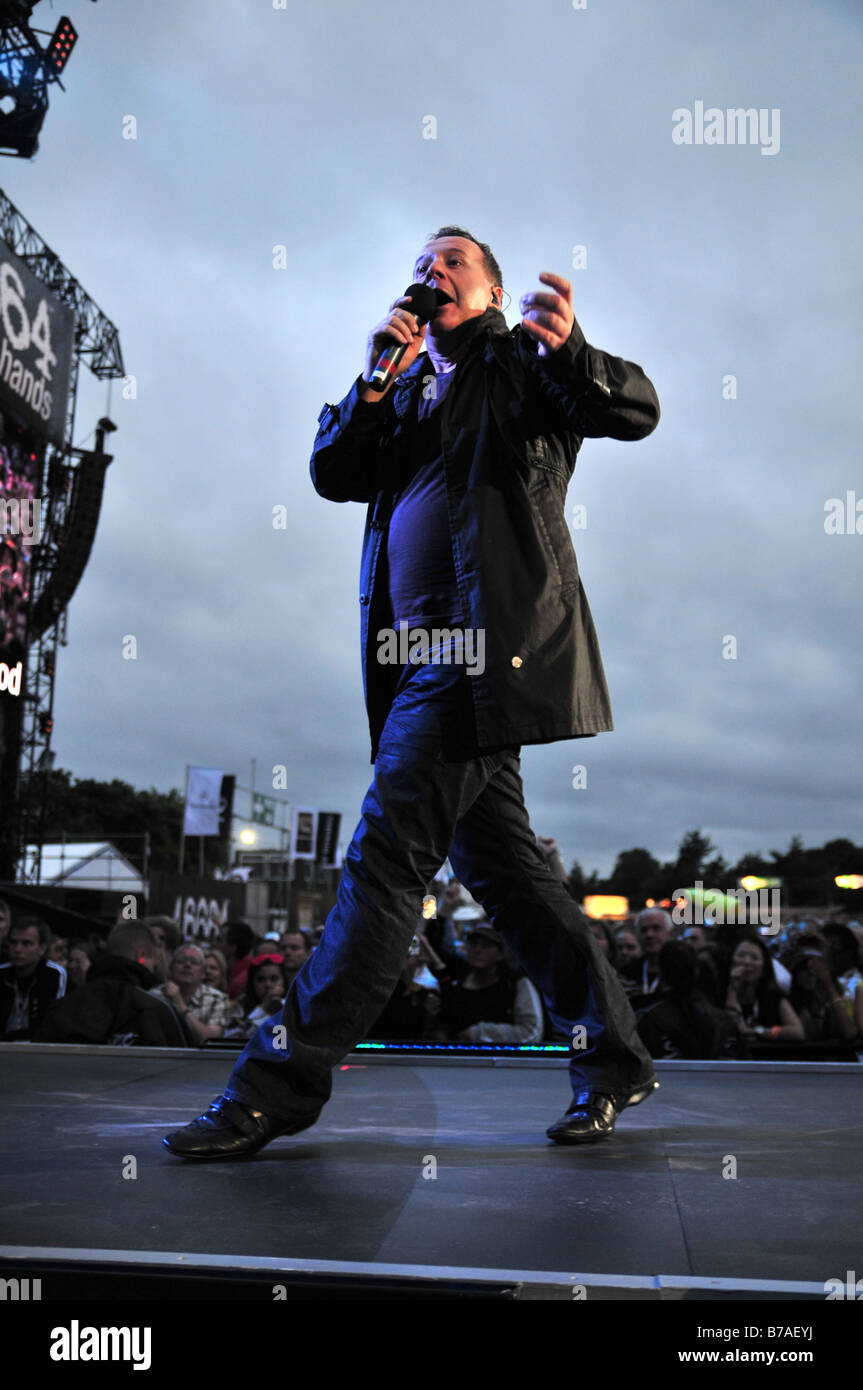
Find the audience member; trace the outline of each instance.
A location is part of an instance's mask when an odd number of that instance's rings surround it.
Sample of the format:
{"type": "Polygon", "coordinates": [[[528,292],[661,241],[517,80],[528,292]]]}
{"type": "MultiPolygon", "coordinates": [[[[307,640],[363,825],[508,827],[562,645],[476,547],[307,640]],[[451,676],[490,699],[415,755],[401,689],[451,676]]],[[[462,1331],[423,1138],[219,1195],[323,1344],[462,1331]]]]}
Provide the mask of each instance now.
{"type": "Polygon", "coordinates": [[[243,921],[229,921],[221,927],[219,938],[219,945],[225,956],[228,968],[228,996],[233,1003],[244,994],[252,958],[251,951],[256,939],[251,927],[243,921]]]}
{"type": "Polygon", "coordinates": [[[68,975],[67,994],[85,982],[94,958],[93,948],[85,941],[75,941],[70,945],[67,971],[68,975]]]}
{"type": "Polygon", "coordinates": [[[49,945],[46,959],[60,966],[68,971],[68,960],[69,938],[56,936],[52,934],[49,945]]]}
{"type": "Polygon", "coordinates": [[[842,992],[846,1012],[853,1023],[857,1033],[863,1034],[863,975],[859,965],[857,939],[852,931],[842,923],[829,923],[824,926],[822,933],[826,948],[827,961],[842,992]]]}
{"type": "Polygon", "coordinates": [[[633,927],[625,925],[617,929],[616,937],[617,941],[618,970],[622,971],[625,966],[632,965],[642,959],[642,951],[638,936],[633,927]]]}
{"type": "Polygon", "coordinates": [[[439,983],[441,992],[441,1010],[440,1029],[449,1040],[472,1044],[521,1043],[537,1043],[542,1041],[544,1025],[542,1006],[538,993],[526,976],[511,966],[505,957],[505,944],[488,922],[471,927],[466,936],[467,961],[452,956],[447,963],[434,952],[423,933],[417,932],[422,954],[439,983]]]}
{"type": "Polygon", "coordinates": [[[151,992],[167,1001],[186,1023],[193,1041],[200,1046],[209,1039],[222,1037],[230,1015],[230,1004],[226,994],[205,983],[206,958],[204,948],[193,942],[185,942],[174,952],[167,982],[156,986],[151,992]]]}
{"type": "Polygon", "coordinates": [[[169,977],[171,960],[174,953],[182,943],[182,932],[174,919],[166,915],[151,915],[140,919],[143,925],[147,926],[153,934],[159,947],[159,959],[154,973],[159,984],[164,983],[169,977]]]}
{"type": "Polygon", "coordinates": [[[590,927],[599,948],[607,958],[613,969],[617,970],[620,963],[618,947],[618,940],[613,928],[607,920],[603,919],[589,918],[590,927]]]}
{"type": "Polygon", "coordinates": [[[812,951],[806,951],[792,967],[790,1002],[801,1021],[806,1042],[821,1043],[834,1041],[847,1042],[855,1039],[858,1029],[847,1008],[842,989],[827,960],[812,951]]]}
{"type": "Polygon", "coordinates": [[[236,1002],[231,1011],[231,1019],[225,1031],[225,1037],[248,1039],[266,1019],[281,1011],[289,988],[289,983],[283,955],[279,953],[268,953],[250,959],[246,984],[242,999],[236,1002]]]}
{"type": "Polygon", "coordinates": [[[227,996],[227,982],[228,978],[227,963],[224,954],[217,946],[205,946],[205,971],[204,982],[227,996]]]}
{"type": "Polygon", "coordinates": [[[687,927],[681,938],[694,950],[697,960],[696,988],[715,1006],[722,1010],[726,993],[722,985],[727,973],[723,969],[721,956],[714,942],[714,930],[712,926],[694,924],[687,927]]]}
{"type": "Polygon", "coordinates": [[[413,1042],[426,1039],[437,1024],[441,1009],[440,995],[436,982],[433,989],[425,987],[419,978],[427,969],[420,954],[419,941],[415,938],[396,987],[389,1001],[367,1036],[372,1040],[413,1042]]]}
{"type": "Polygon", "coordinates": [[[736,1027],[739,1037],[767,1041],[804,1041],[803,1025],[788,999],[784,997],[776,984],[771,957],[760,937],[752,933],[740,940],[732,957],[724,1008],[736,1027]]]}
{"type": "Polygon", "coordinates": [[[650,997],[656,990],[659,984],[658,955],[662,945],[674,938],[671,918],[668,912],[661,908],[648,908],[637,914],[635,926],[643,956],[623,966],[618,973],[624,984],[629,983],[628,993],[631,1005],[636,1012],[654,1002],[650,997]]]}
{"type": "Polygon", "coordinates": [[[863,971],[863,925],[856,920],[848,921],[848,928],[854,936],[857,943],[857,966],[863,971]]]}
{"type": "Polygon", "coordinates": [[[698,958],[695,950],[688,942],[671,940],[662,945],[658,954],[659,990],[655,997],[657,1001],[640,1014],[638,1021],[638,1033],[654,1058],[715,1059],[726,1054],[734,1036],[734,1030],[721,1009],[717,1008],[698,986],[698,958]]]}
{"type": "Polygon", "coordinates": [[[46,958],[52,934],[47,924],[40,918],[21,914],[9,932],[9,962],[0,966],[0,1038],[4,1041],[32,1040],[49,1008],[65,995],[67,979],[66,969],[46,958]]]}
{"type": "Polygon", "coordinates": [[[300,928],[286,930],[282,935],[278,945],[280,951],[284,959],[285,974],[289,986],[312,952],[313,948],[312,943],[306,934],[300,928]]]}
{"type": "Polygon", "coordinates": [[[149,992],[157,982],[154,973],[159,964],[160,949],[152,930],[142,922],[131,919],[118,922],[110,932],[104,953],[94,961],[83,984],[49,1010],[37,1031],[37,1039],[44,1042],[182,1047],[190,1045],[190,1036],[186,1027],[168,1003],[149,992]]]}

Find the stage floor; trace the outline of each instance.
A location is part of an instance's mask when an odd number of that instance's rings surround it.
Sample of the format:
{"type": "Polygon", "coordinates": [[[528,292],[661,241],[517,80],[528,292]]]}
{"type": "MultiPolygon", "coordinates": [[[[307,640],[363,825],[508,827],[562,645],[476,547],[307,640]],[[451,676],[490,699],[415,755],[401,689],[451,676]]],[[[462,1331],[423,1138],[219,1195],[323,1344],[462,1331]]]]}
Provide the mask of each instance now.
{"type": "Polygon", "coordinates": [[[863,1164],[860,1069],[851,1064],[659,1063],[660,1089],[649,1101],[624,1113],[611,1140],[585,1148],[560,1148],[545,1140],[544,1128],[567,1107],[569,1091],[565,1066],[559,1062],[391,1059],[355,1054],[336,1072],[333,1099],[314,1128],[294,1138],[279,1139],[252,1159],[203,1164],[179,1161],[160,1145],[161,1135],[200,1113],[221,1090],[232,1062],[226,1054],[1,1045],[3,1111],[0,1259],[91,1259],[259,1271],[273,1282],[279,1269],[410,1277],[411,1269],[476,1279],[503,1277],[566,1290],[581,1282],[601,1297],[700,1296],[824,1298],[824,1282],[859,1267],[863,1233],[858,1181],[863,1164]]]}

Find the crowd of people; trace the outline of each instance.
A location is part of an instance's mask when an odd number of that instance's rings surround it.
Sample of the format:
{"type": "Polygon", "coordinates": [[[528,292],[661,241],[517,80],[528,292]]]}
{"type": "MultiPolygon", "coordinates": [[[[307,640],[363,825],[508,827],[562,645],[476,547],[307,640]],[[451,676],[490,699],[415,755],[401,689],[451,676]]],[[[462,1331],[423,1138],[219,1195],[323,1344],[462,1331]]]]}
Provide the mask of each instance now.
{"type": "Polygon", "coordinates": [[[54,935],[44,920],[29,912],[11,913],[8,905],[0,900],[0,1040],[193,1047],[223,1039],[244,1042],[264,1019],[280,1009],[292,980],[317,943],[317,938],[298,930],[284,932],[279,940],[259,939],[247,922],[226,922],[215,941],[183,938],[179,926],[167,915],[117,921],[104,940],[97,931],[85,942],[54,935]]]}
{"type": "MultiPolygon", "coordinates": [[[[0,1036],[1,1040],[198,1047],[220,1040],[242,1045],[264,1020],[280,1012],[290,984],[316,946],[323,931],[286,930],[278,937],[259,938],[245,921],[228,921],[214,940],[184,939],[177,924],[166,915],[117,922],[103,941],[97,932],[87,941],[58,938],[37,915],[11,910],[0,900],[0,1036]]],[[[655,1058],[706,1059],[769,1057],[856,1060],[863,1049],[863,927],[855,921],[790,918],[770,937],[745,924],[675,926],[668,912],[654,906],[624,920],[589,919],[591,930],[630,998],[643,1042],[655,1058]]],[[[389,1002],[367,1037],[371,1040],[475,1046],[570,1041],[556,1031],[540,997],[482,911],[454,880],[429,886],[435,908],[418,924],[411,950],[389,1002]]],[[[552,841],[543,841],[552,871],[564,876],[552,841]]]]}

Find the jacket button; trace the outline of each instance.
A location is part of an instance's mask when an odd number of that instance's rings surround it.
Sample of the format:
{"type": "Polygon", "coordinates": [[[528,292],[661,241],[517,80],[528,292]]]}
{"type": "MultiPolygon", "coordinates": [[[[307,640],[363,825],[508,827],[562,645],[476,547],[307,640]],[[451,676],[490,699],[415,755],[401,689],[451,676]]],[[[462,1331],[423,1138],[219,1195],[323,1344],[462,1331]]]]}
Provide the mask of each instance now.
{"type": "Polygon", "coordinates": [[[519,656],[515,656],[511,659],[511,663],[514,668],[520,668],[523,664],[522,660],[519,656]]]}
{"type": "Polygon", "coordinates": [[[365,594],[361,594],[359,597],[359,600],[362,605],[367,605],[369,602],[369,595],[365,594]]]}

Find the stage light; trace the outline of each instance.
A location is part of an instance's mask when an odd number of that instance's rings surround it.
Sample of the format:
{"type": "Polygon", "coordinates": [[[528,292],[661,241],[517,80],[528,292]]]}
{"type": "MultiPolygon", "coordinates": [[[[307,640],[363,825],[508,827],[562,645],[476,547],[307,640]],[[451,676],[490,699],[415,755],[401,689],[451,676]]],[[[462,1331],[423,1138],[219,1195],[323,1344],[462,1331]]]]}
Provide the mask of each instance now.
{"type": "Polygon", "coordinates": [[[60,79],[79,35],[68,16],[62,16],[46,47],[42,48],[39,38],[43,31],[30,28],[29,13],[33,5],[6,0],[0,0],[0,152],[30,159],[37,152],[39,135],[48,107],[48,89],[51,82],[62,86],[60,79]]]}
{"type": "Polygon", "coordinates": [[[62,73],[77,41],[78,35],[70,19],[64,16],[59,21],[46,51],[46,63],[55,75],[62,73]]]}
{"type": "Polygon", "coordinates": [[[38,148],[38,136],[48,108],[47,88],[42,66],[42,52],[23,52],[19,45],[11,44],[3,34],[0,46],[0,149],[24,158],[31,158],[38,148]]]}
{"type": "Polygon", "coordinates": [[[605,895],[595,894],[586,896],[583,902],[583,909],[588,916],[593,918],[612,917],[625,917],[629,911],[628,898],[617,895],[605,895]]]}

